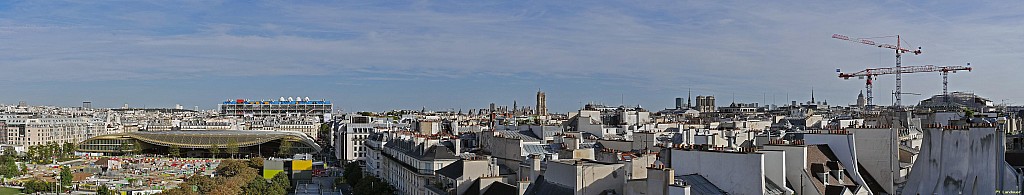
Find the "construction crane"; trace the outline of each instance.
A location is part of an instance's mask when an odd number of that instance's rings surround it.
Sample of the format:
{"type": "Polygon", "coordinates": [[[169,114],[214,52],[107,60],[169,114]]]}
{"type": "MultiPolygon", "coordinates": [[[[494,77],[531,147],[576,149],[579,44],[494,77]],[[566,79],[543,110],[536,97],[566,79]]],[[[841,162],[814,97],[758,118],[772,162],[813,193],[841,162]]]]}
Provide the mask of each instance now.
{"type": "MultiPolygon", "coordinates": [[[[943,77],[943,93],[945,97],[945,101],[948,102],[948,74],[963,70],[968,71],[972,70],[968,62],[967,66],[937,66],[933,65],[913,66],[907,66],[883,68],[871,68],[852,73],[839,73],[839,78],[848,79],[855,77],[862,79],[867,78],[865,87],[867,94],[867,104],[871,104],[873,96],[872,95],[872,80],[877,79],[877,75],[881,75],[911,73],[936,72],[940,72],[943,77]]],[[[893,92],[894,96],[899,96],[903,92],[893,92]]]]}
{"type": "MultiPolygon", "coordinates": [[[[858,38],[852,39],[848,36],[837,34],[833,34],[832,38],[863,44],[874,46],[881,48],[890,49],[894,50],[896,54],[896,69],[901,69],[902,66],[901,61],[901,57],[903,53],[912,53],[918,55],[922,53],[920,46],[917,50],[906,49],[901,46],[902,41],[899,35],[879,37],[869,38],[858,38]],[[895,37],[897,41],[896,45],[888,44],[878,44],[870,39],[879,38],[890,38],[895,37]]],[[[895,106],[900,106],[902,98],[901,97],[902,92],[901,88],[902,72],[896,70],[895,77],[895,86],[896,99],[894,103],[895,106]]]]}

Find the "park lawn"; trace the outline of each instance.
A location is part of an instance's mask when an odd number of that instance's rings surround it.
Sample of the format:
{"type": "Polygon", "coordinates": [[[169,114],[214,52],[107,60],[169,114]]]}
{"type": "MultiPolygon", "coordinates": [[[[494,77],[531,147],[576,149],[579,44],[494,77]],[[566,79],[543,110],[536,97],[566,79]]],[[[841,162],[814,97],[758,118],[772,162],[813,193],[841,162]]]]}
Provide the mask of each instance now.
{"type": "Polygon", "coordinates": [[[0,187],[0,194],[22,194],[20,190],[19,189],[4,187],[0,187]]]}

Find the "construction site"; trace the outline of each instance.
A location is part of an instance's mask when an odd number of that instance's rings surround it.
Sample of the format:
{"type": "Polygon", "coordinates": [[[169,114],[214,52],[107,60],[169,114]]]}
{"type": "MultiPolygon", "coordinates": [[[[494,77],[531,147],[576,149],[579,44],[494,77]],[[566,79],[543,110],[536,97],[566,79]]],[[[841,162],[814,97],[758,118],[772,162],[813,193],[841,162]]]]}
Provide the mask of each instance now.
{"type": "MultiPolygon", "coordinates": [[[[895,67],[870,67],[854,72],[843,72],[837,68],[838,77],[844,79],[857,78],[865,81],[863,92],[866,96],[858,106],[862,106],[861,115],[865,122],[859,128],[876,128],[890,131],[893,136],[882,136],[892,141],[870,142],[887,147],[875,148],[883,157],[899,160],[880,163],[862,162],[872,175],[889,174],[893,176],[880,177],[893,179],[892,185],[879,181],[886,194],[1018,194],[1024,185],[1022,143],[1020,114],[1018,110],[1004,106],[993,105],[991,101],[969,93],[949,91],[949,77],[951,73],[968,72],[974,69],[968,62],[963,65],[902,65],[903,55],[920,55],[924,53],[920,47],[912,48],[899,35],[868,38],[853,38],[835,33],[832,38],[840,40],[895,51],[895,67]],[[942,77],[942,93],[922,101],[916,106],[903,104],[903,95],[921,95],[903,91],[903,74],[939,73],[942,77]],[[871,90],[881,76],[894,76],[893,104],[887,106],[875,105],[873,100],[875,93],[871,90]],[[896,44],[877,43],[875,39],[888,39],[895,38],[896,44]]],[[[880,154],[857,154],[861,157],[880,154]]]]}

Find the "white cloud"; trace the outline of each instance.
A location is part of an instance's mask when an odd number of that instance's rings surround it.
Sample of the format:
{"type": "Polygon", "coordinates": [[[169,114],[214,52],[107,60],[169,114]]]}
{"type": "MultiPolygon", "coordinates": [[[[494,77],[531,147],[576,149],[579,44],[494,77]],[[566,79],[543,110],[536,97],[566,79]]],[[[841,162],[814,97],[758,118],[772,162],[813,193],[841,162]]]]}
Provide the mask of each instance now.
{"type": "MultiPolygon", "coordinates": [[[[1023,73],[1015,67],[1021,63],[1022,28],[1018,5],[981,5],[985,11],[946,14],[949,5],[920,5],[893,1],[885,4],[781,2],[655,2],[632,5],[580,5],[551,2],[501,3],[468,2],[448,4],[428,2],[406,5],[377,5],[365,2],[324,5],[300,5],[284,3],[237,8],[218,2],[199,1],[200,5],[133,5],[129,4],[53,6],[38,2],[28,2],[35,5],[16,5],[0,16],[0,42],[0,59],[9,71],[0,71],[0,80],[11,82],[28,81],[135,80],[235,76],[291,75],[322,75],[348,72],[457,79],[473,75],[501,75],[516,73],[598,80],[608,77],[651,90],[678,90],[686,85],[724,92],[740,91],[748,96],[759,96],[762,91],[787,91],[815,86],[835,92],[856,90],[861,83],[836,79],[833,69],[851,70],[891,65],[891,56],[881,56],[884,51],[829,39],[831,33],[865,36],[904,34],[911,43],[925,47],[926,54],[907,58],[907,63],[950,64],[975,63],[979,70],[955,81],[957,86],[989,91],[1000,96],[1024,98],[1024,94],[998,91],[1012,86],[1003,82],[1023,73]]],[[[926,90],[938,88],[932,83],[911,81],[910,87],[926,90]]],[[[363,78],[394,79],[370,75],[363,78]]]]}

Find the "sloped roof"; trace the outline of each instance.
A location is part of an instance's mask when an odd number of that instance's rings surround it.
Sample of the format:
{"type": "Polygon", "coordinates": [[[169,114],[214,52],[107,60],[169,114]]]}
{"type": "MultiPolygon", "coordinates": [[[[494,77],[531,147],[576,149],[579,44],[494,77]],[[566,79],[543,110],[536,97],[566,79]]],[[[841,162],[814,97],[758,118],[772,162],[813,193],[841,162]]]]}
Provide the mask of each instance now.
{"type": "Polygon", "coordinates": [[[518,188],[509,184],[507,184],[503,182],[494,182],[482,193],[480,194],[485,195],[518,195],[518,188]]]}
{"type": "Polygon", "coordinates": [[[435,172],[440,175],[453,179],[457,179],[463,176],[464,170],[464,160],[458,160],[436,171],[435,172]]]}
{"type": "MultiPolygon", "coordinates": [[[[838,162],[838,158],[832,151],[828,145],[823,144],[819,145],[807,145],[807,167],[820,170],[806,169],[809,177],[818,177],[818,175],[813,173],[820,172],[826,172],[830,170],[829,166],[824,166],[830,161],[838,162]]],[[[830,182],[828,186],[823,185],[821,178],[813,179],[812,182],[819,192],[825,192],[829,186],[837,185],[848,186],[857,186],[851,178],[849,171],[843,171],[841,176],[842,178],[842,184],[834,183],[832,182],[839,182],[834,179],[829,179],[830,182]]],[[[832,177],[831,174],[826,174],[826,177],[832,177]]]]}
{"type": "Polygon", "coordinates": [[[416,144],[409,140],[404,140],[396,139],[385,144],[384,147],[394,149],[416,159],[426,161],[442,159],[445,160],[455,160],[460,158],[446,147],[442,145],[434,145],[424,148],[422,143],[416,144]]]}
{"type": "Polygon", "coordinates": [[[530,131],[524,131],[504,130],[498,130],[500,131],[496,131],[502,136],[507,137],[515,139],[519,139],[523,141],[524,142],[539,142],[542,140],[536,135],[530,131]]]}
{"type": "Polygon", "coordinates": [[[765,187],[765,191],[764,194],[769,195],[781,195],[785,193],[785,190],[780,186],[770,179],[766,177],[765,178],[766,183],[765,187]]]}
{"type": "Polygon", "coordinates": [[[464,192],[462,193],[465,195],[475,195],[480,194],[480,178],[476,179],[471,183],[469,188],[464,192]]]}
{"type": "Polygon", "coordinates": [[[687,184],[691,186],[691,190],[694,194],[711,195],[723,195],[727,194],[726,192],[715,185],[702,176],[698,174],[692,174],[688,175],[683,175],[676,178],[683,181],[687,184]]]}
{"type": "Polygon", "coordinates": [[[531,154],[550,154],[554,153],[549,145],[545,144],[540,145],[536,144],[524,144],[523,147],[524,155],[531,154]]]}
{"type": "Polygon", "coordinates": [[[537,180],[532,182],[524,194],[527,195],[555,195],[574,194],[574,190],[567,187],[556,184],[546,181],[544,175],[539,175],[537,180]]]}

